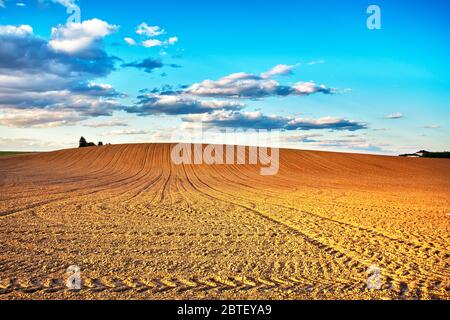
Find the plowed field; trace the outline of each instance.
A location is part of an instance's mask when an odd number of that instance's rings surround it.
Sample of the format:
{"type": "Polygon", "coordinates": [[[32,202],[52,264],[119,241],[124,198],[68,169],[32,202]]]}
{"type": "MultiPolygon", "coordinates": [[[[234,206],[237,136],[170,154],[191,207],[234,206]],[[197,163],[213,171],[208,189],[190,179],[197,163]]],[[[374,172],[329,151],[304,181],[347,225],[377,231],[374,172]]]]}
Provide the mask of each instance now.
{"type": "Polygon", "coordinates": [[[261,177],[258,165],[174,165],[170,160],[171,144],[142,144],[97,147],[0,158],[0,299],[217,299],[450,299],[450,161],[446,159],[418,159],[305,151],[281,150],[279,175],[261,177]],[[73,264],[81,268],[82,289],[74,292],[66,288],[66,269],[73,264]],[[382,285],[378,291],[367,287],[370,266],[379,270],[382,285]]]}

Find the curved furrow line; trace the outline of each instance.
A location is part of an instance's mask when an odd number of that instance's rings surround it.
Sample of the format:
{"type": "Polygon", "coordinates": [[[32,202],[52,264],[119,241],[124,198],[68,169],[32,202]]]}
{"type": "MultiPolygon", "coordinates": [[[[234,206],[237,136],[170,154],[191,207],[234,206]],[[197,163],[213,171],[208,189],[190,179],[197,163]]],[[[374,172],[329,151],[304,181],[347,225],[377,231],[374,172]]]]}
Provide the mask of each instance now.
{"type": "MultiPolygon", "coordinates": [[[[100,184],[96,186],[91,190],[84,191],[80,191],[74,194],[69,194],[65,192],[60,193],[66,196],[54,198],[49,200],[42,201],[37,203],[33,203],[24,207],[4,211],[0,212],[0,218],[14,214],[16,214],[49,204],[55,204],[61,201],[67,201],[66,204],[71,203],[79,203],[82,197],[87,196],[91,197],[92,195],[101,193],[107,189],[110,195],[114,190],[119,190],[119,192],[125,189],[125,191],[119,195],[122,195],[131,192],[132,188],[137,184],[141,185],[142,182],[136,177],[141,173],[137,173],[133,176],[129,176],[113,183],[107,182],[100,184]]],[[[110,196],[105,199],[111,198],[115,198],[115,196],[110,196]]]]}
{"type": "MultiPolygon", "coordinates": [[[[75,199],[73,202],[79,201],[78,197],[89,196],[100,193],[103,191],[108,190],[110,194],[115,189],[120,190],[125,189],[125,193],[131,192],[131,191],[135,186],[137,184],[141,185],[141,179],[149,174],[148,173],[143,165],[140,170],[131,176],[125,176],[125,178],[112,182],[110,181],[101,183],[92,187],[92,189],[84,192],[77,189],[71,190],[66,190],[66,192],[62,192],[65,196],[32,204],[27,206],[23,208],[17,208],[13,210],[7,211],[0,213],[0,217],[12,214],[18,213],[29,210],[40,206],[58,202],[64,200],[75,199]],[[73,191],[79,191],[74,194],[67,194],[73,191]]],[[[148,184],[145,181],[144,184],[148,184]]]]}
{"type": "MultiPolygon", "coordinates": [[[[200,193],[212,199],[231,204],[240,207],[257,215],[275,225],[281,226],[299,236],[307,242],[331,255],[336,258],[346,260],[344,259],[349,259],[354,262],[356,266],[360,266],[358,268],[359,273],[363,273],[367,270],[370,265],[367,261],[362,261],[357,257],[349,255],[325,244],[317,240],[298,229],[281,221],[279,221],[268,216],[259,211],[245,205],[238,203],[232,201],[227,199],[223,199],[206,192],[202,191],[199,187],[195,186],[195,189],[200,193]]],[[[355,280],[360,281],[362,278],[355,278],[355,280]]]]}
{"type": "MultiPolygon", "coordinates": [[[[67,172],[59,173],[60,177],[53,179],[49,179],[50,173],[43,173],[42,181],[35,181],[33,185],[28,187],[24,186],[21,187],[23,195],[22,197],[26,198],[28,192],[33,191],[36,189],[35,185],[45,181],[45,186],[52,186],[55,188],[65,190],[55,194],[64,194],[75,190],[79,188],[79,184],[88,181],[98,181],[99,177],[91,177],[85,172],[81,173],[79,172],[83,170],[78,170],[78,176],[71,176],[67,177],[67,172]],[[70,184],[77,183],[78,187],[72,187],[72,189],[67,190],[67,188],[64,188],[65,184],[70,184]]],[[[126,167],[123,171],[118,173],[114,176],[110,174],[107,176],[110,180],[112,177],[116,178],[115,176],[119,177],[127,172],[126,167]]],[[[2,201],[19,199],[19,197],[15,198],[11,198],[5,199],[0,200],[0,202],[2,201]]],[[[103,184],[95,185],[92,187],[96,187],[106,185],[111,182],[103,184]]],[[[129,179],[131,177],[127,176],[126,178],[123,178],[123,180],[129,179]]],[[[56,171],[52,171],[53,175],[55,175],[56,171]]],[[[47,193],[49,188],[46,188],[47,193]]],[[[120,183],[122,180],[118,180],[120,183]]]]}

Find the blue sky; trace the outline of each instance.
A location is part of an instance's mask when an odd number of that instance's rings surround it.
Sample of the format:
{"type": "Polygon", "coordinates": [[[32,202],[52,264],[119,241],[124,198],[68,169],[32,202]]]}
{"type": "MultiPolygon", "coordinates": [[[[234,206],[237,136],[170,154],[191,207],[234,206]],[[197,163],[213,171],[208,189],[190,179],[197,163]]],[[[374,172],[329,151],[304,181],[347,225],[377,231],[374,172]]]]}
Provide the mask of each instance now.
{"type": "Polygon", "coordinates": [[[85,135],[89,140],[116,143],[168,141],[173,131],[188,127],[195,121],[202,120],[209,126],[282,130],[282,146],[307,149],[390,154],[411,152],[417,149],[450,150],[450,126],[449,2],[445,1],[295,1],[288,0],[250,2],[236,1],[131,1],[7,0],[0,3],[0,150],[50,150],[75,146],[80,135],[85,135]],[[366,9],[371,3],[381,7],[382,30],[368,30],[366,9]],[[80,8],[81,20],[78,25],[66,24],[70,4],[80,8]]]}

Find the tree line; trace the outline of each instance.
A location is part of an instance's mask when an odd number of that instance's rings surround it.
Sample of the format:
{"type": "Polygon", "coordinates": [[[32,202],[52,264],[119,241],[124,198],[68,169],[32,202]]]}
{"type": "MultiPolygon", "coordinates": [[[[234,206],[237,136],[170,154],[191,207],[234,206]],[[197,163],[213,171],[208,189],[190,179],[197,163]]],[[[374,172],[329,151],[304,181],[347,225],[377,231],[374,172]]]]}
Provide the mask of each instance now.
{"type": "Polygon", "coordinates": [[[424,150],[422,150],[412,154],[403,154],[399,156],[404,157],[409,157],[428,158],[450,158],[450,152],[447,151],[443,152],[431,152],[424,150]]]}
{"type": "MultiPolygon", "coordinates": [[[[97,145],[95,143],[91,142],[87,142],[87,140],[82,136],[79,141],[79,148],[89,147],[98,146],[103,146],[104,144],[104,143],[100,141],[97,145]]],[[[111,144],[107,144],[105,145],[109,145],[111,144]]]]}

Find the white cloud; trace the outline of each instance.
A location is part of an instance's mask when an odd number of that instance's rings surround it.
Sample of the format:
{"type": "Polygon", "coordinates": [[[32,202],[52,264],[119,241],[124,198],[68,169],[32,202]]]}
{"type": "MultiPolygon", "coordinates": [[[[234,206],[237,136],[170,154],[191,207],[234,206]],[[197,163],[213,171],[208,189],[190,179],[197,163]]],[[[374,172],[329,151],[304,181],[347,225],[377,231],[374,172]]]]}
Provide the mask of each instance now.
{"type": "Polygon", "coordinates": [[[148,26],[147,23],[143,22],[136,28],[136,33],[139,35],[141,35],[149,37],[155,37],[165,34],[165,30],[162,29],[158,26],[148,26]]]}
{"type": "Polygon", "coordinates": [[[178,37],[170,37],[167,42],[168,44],[172,45],[178,42],[179,41],[178,37]]]}
{"type": "Polygon", "coordinates": [[[92,128],[96,128],[115,127],[128,127],[128,123],[122,120],[118,119],[112,119],[114,120],[104,121],[92,122],[83,124],[84,127],[92,128]]]}
{"type": "Polygon", "coordinates": [[[321,134],[297,134],[293,135],[283,136],[282,139],[283,140],[287,142],[309,142],[316,141],[316,138],[323,137],[323,135],[321,134]]]}
{"type": "MultiPolygon", "coordinates": [[[[139,45],[148,48],[167,46],[176,44],[179,40],[179,38],[174,36],[169,38],[166,40],[160,40],[154,38],[167,33],[159,26],[149,26],[147,23],[143,22],[136,28],[136,34],[140,35],[143,39],[139,43],[139,45]]],[[[130,37],[125,38],[125,40],[129,45],[133,46],[138,45],[138,41],[130,37]]]]}
{"type": "Polygon", "coordinates": [[[74,59],[73,56],[62,52],[55,53],[48,41],[33,34],[33,28],[27,25],[17,26],[5,25],[0,27],[0,85],[3,87],[11,87],[22,88],[26,86],[31,87],[37,87],[36,83],[40,83],[40,89],[50,87],[60,87],[81,77],[85,77],[89,75],[96,77],[105,76],[114,69],[115,58],[108,56],[99,42],[89,50],[83,52],[74,59]]]}
{"type": "Polygon", "coordinates": [[[31,26],[27,25],[14,26],[12,25],[3,25],[1,26],[0,27],[0,35],[5,36],[23,37],[34,34],[33,33],[33,29],[31,26]]]}
{"type": "Polygon", "coordinates": [[[270,70],[261,74],[261,77],[264,78],[269,78],[274,76],[283,75],[288,75],[292,74],[293,70],[293,69],[297,67],[297,65],[292,65],[280,64],[274,67],[270,70]]]}
{"type": "Polygon", "coordinates": [[[146,47],[147,48],[164,46],[169,45],[174,45],[177,41],[178,43],[178,38],[176,37],[172,37],[165,41],[161,41],[156,39],[152,39],[146,40],[142,42],[142,46],[146,47]]]}
{"type": "Polygon", "coordinates": [[[6,7],[5,4],[4,0],[0,0],[0,6],[1,8],[5,8],[6,7]]]}
{"type": "Polygon", "coordinates": [[[209,97],[236,98],[256,99],[274,96],[285,96],[296,95],[303,96],[317,93],[330,94],[335,94],[336,90],[322,85],[318,85],[313,82],[299,82],[293,86],[282,85],[277,81],[267,78],[270,75],[285,74],[289,72],[290,68],[285,65],[280,65],[263,74],[264,77],[243,72],[233,74],[223,77],[216,81],[210,80],[206,80],[199,83],[195,83],[185,90],[186,94],[209,97]]]}
{"type": "Polygon", "coordinates": [[[403,118],[405,116],[401,113],[397,112],[397,113],[390,114],[385,116],[386,119],[389,119],[394,120],[403,118]]]}
{"type": "Polygon", "coordinates": [[[308,63],[310,65],[323,64],[326,62],[323,60],[315,60],[317,61],[312,61],[308,63]]]}
{"type": "Polygon", "coordinates": [[[10,127],[24,127],[45,128],[49,128],[66,125],[74,125],[81,121],[86,119],[86,117],[81,116],[75,112],[67,110],[52,111],[43,109],[17,110],[7,109],[3,109],[0,113],[0,125],[10,127]]]}
{"type": "Polygon", "coordinates": [[[199,83],[195,83],[186,90],[186,93],[201,96],[212,96],[235,97],[259,97],[274,94],[279,85],[279,83],[273,80],[263,80],[256,76],[242,72],[241,73],[237,73],[226,76],[216,81],[210,80],[206,80],[199,83]]]}
{"type": "Polygon", "coordinates": [[[52,0],[52,2],[60,4],[65,7],[67,7],[75,5],[75,0],[52,0]]]}
{"type": "Polygon", "coordinates": [[[148,48],[162,46],[164,43],[162,41],[155,39],[148,39],[150,40],[143,41],[142,44],[144,47],[148,48]]]}
{"type": "Polygon", "coordinates": [[[300,118],[296,118],[288,122],[287,127],[289,129],[301,129],[305,130],[320,129],[347,130],[352,131],[366,129],[366,124],[356,122],[356,121],[333,117],[323,117],[316,119],[300,118]]]}
{"type": "Polygon", "coordinates": [[[274,115],[266,115],[258,111],[254,112],[226,111],[221,110],[208,114],[188,115],[182,119],[187,122],[201,122],[208,126],[217,127],[262,129],[279,130],[327,130],[352,131],[367,129],[367,124],[341,118],[325,117],[317,119],[297,118],[274,115]]]}
{"type": "Polygon", "coordinates": [[[128,44],[132,46],[133,46],[137,45],[136,41],[134,39],[127,37],[123,39],[125,40],[124,41],[128,44]]]}
{"type": "Polygon", "coordinates": [[[27,6],[26,5],[25,3],[16,3],[16,6],[23,7],[27,6]]]}
{"type": "Polygon", "coordinates": [[[239,102],[216,100],[199,100],[187,97],[172,95],[166,95],[146,94],[141,97],[139,104],[133,107],[125,108],[126,111],[130,113],[135,113],[141,115],[158,114],[175,115],[198,114],[209,113],[218,110],[239,110],[245,107],[245,105],[239,102]]]}
{"type": "Polygon", "coordinates": [[[339,139],[321,140],[317,141],[315,140],[309,141],[305,141],[309,147],[310,146],[322,148],[334,148],[346,150],[363,151],[377,152],[386,153],[391,153],[391,151],[386,150],[383,148],[391,146],[388,144],[375,144],[371,142],[361,138],[355,139],[339,139]]]}
{"type": "Polygon", "coordinates": [[[308,95],[320,92],[325,93],[334,93],[337,91],[334,89],[330,89],[328,88],[324,85],[317,85],[316,83],[312,82],[297,82],[293,87],[296,91],[297,94],[302,95],[308,95]]]}
{"type": "Polygon", "coordinates": [[[71,23],[67,25],[61,25],[52,29],[51,41],[49,41],[49,45],[54,51],[67,53],[68,54],[76,54],[82,52],[83,50],[90,49],[97,41],[101,40],[106,36],[111,34],[117,31],[119,27],[115,25],[111,25],[104,21],[95,18],[95,19],[83,21],[82,23],[71,23]]]}
{"type": "Polygon", "coordinates": [[[114,130],[110,132],[102,134],[102,135],[106,136],[113,135],[145,135],[150,133],[150,131],[133,129],[129,129],[131,130],[114,130]]]}
{"type": "Polygon", "coordinates": [[[25,110],[42,109],[48,111],[57,111],[62,109],[76,112],[84,116],[104,116],[111,115],[113,111],[120,109],[120,106],[114,96],[108,97],[111,93],[111,89],[103,89],[96,87],[90,91],[86,88],[79,89],[75,88],[61,90],[45,91],[27,91],[4,89],[0,87],[0,108],[7,108],[19,110],[25,110]]]}
{"type": "Polygon", "coordinates": [[[0,125],[12,127],[53,127],[63,125],[70,125],[91,117],[110,116],[116,111],[122,109],[117,100],[124,96],[108,84],[97,84],[92,80],[107,76],[114,68],[115,58],[108,55],[99,44],[75,57],[64,52],[54,52],[47,40],[33,35],[33,30],[29,25],[20,26],[0,26],[0,125]]]}
{"type": "Polygon", "coordinates": [[[83,124],[83,126],[93,128],[112,127],[127,127],[128,125],[128,123],[123,120],[117,119],[111,119],[113,120],[104,121],[92,122],[83,124]]]}

